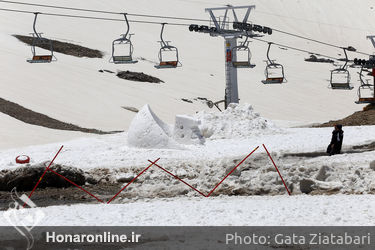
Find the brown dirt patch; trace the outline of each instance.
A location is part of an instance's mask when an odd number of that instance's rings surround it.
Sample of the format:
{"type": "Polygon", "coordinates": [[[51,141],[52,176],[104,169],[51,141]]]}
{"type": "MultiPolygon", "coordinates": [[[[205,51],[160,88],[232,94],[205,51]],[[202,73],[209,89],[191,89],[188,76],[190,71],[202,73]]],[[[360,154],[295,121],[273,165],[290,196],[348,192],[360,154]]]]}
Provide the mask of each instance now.
{"type": "Polygon", "coordinates": [[[86,133],[101,134],[108,134],[117,133],[123,131],[117,131],[105,132],[100,130],[84,128],[68,123],[63,122],[52,118],[41,113],[35,112],[17,104],[7,100],[0,98],[0,112],[8,115],[16,119],[24,122],[30,124],[44,127],[54,129],[73,131],[77,131],[86,133]]]}
{"type": "MultiPolygon", "coordinates": [[[[103,52],[78,45],[70,43],[63,42],[55,40],[51,40],[53,44],[54,53],[55,52],[77,57],[100,58],[103,58],[103,52]]],[[[16,35],[12,35],[15,37],[19,40],[29,45],[32,45],[33,39],[34,38],[30,36],[16,35]]],[[[44,45],[38,46],[36,47],[42,48],[48,50],[50,49],[48,45],[46,44],[44,45]]]]}
{"type": "Polygon", "coordinates": [[[122,71],[121,71],[117,73],[117,77],[127,80],[141,82],[160,83],[165,83],[161,79],[145,74],[142,72],[141,72],[122,71]]]}
{"type": "MultiPolygon", "coordinates": [[[[88,204],[100,204],[97,200],[81,190],[76,187],[72,186],[71,187],[61,188],[55,188],[51,187],[45,188],[38,187],[33,194],[32,199],[35,204],[40,207],[45,207],[59,205],[77,204],[81,203],[88,204]]],[[[106,202],[116,194],[121,188],[121,184],[101,183],[94,185],[83,185],[82,187],[86,190],[105,202],[106,202]]],[[[0,211],[5,210],[9,208],[9,204],[13,201],[11,198],[10,192],[6,191],[0,191],[0,211]]],[[[23,192],[19,192],[20,195],[24,193],[28,195],[31,192],[23,192]]],[[[125,196],[128,193],[124,192],[125,196]]],[[[114,204],[117,201],[113,201],[114,204]]]]}
{"type": "MultiPolygon", "coordinates": [[[[14,188],[17,188],[18,191],[31,191],[37,183],[39,179],[44,173],[50,162],[46,162],[32,166],[27,166],[15,169],[16,170],[4,170],[0,171],[0,191],[10,191],[14,188]]],[[[75,183],[79,185],[84,185],[86,181],[85,173],[80,169],[56,164],[53,164],[50,169],[62,175],[75,183]]],[[[42,181],[39,186],[41,188],[49,187],[64,188],[72,186],[72,184],[66,181],[59,176],[48,170],[45,174],[42,181]]]]}
{"type": "Polygon", "coordinates": [[[337,124],[341,124],[344,126],[358,126],[371,125],[375,125],[375,105],[367,105],[363,110],[363,111],[356,112],[353,114],[343,119],[334,121],[329,121],[329,122],[318,125],[314,125],[313,127],[332,127],[337,124]]]}

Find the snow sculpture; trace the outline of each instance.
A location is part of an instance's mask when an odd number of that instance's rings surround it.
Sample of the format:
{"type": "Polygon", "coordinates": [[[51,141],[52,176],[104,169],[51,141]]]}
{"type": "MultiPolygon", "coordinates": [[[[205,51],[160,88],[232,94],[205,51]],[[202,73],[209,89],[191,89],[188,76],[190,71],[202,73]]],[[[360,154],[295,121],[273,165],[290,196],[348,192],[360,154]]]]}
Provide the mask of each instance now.
{"type": "Polygon", "coordinates": [[[161,120],[155,114],[148,105],[145,105],[138,113],[131,123],[129,128],[128,135],[128,143],[130,146],[144,148],[173,148],[176,143],[171,139],[172,135],[171,128],[161,120]]]}
{"type": "Polygon", "coordinates": [[[183,144],[204,144],[205,140],[198,126],[199,126],[199,122],[191,117],[187,116],[180,115],[176,116],[175,125],[173,133],[173,137],[176,142],[183,144]]]}

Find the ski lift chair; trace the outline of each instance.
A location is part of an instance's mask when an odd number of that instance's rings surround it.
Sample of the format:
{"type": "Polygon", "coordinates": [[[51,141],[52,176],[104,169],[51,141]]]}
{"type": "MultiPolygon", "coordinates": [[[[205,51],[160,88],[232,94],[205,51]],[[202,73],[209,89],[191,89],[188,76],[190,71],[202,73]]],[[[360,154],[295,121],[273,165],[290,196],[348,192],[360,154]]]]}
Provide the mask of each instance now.
{"type": "Polygon", "coordinates": [[[127,26],[127,30],[125,34],[123,34],[121,38],[117,39],[112,42],[112,55],[110,59],[110,62],[116,64],[134,64],[138,62],[138,61],[133,59],[133,55],[134,47],[131,41],[131,36],[134,34],[129,34],[130,26],[127,17],[127,13],[123,13],[127,26]]]}
{"type": "Polygon", "coordinates": [[[360,79],[361,85],[358,89],[358,101],[355,102],[358,104],[375,104],[375,94],[374,85],[370,84],[369,81],[369,80],[364,81],[363,76],[363,72],[364,66],[362,66],[361,70],[358,74],[360,79]]]}
{"type": "Polygon", "coordinates": [[[367,86],[360,86],[358,89],[358,101],[355,102],[358,104],[375,104],[375,94],[374,85],[369,85],[367,86]]]}
{"type": "Polygon", "coordinates": [[[161,40],[160,42],[161,46],[158,56],[159,60],[159,64],[155,65],[154,67],[158,69],[176,68],[180,66],[182,66],[179,60],[179,55],[177,47],[173,46],[169,44],[169,41],[164,41],[163,36],[164,28],[166,23],[162,23],[162,27],[160,36],[161,40]]]}
{"type": "Polygon", "coordinates": [[[175,68],[181,66],[180,62],[179,61],[178,49],[175,47],[167,44],[168,43],[167,41],[165,46],[162,45],[161,49],[160,49],[158,57],[159,59],[159,64],[154,66],[156,67],[154,68],[160,69],[171,68],[175,68]],[[165,59],[167,54],[174,54],[174,59],[165,59]]]}
{"type": "Polygon", "coordinates": [[[344,68],[339,68],[341,69],[336,69],[331,71],[331,73],[330,84],[332,89],[344,89],[349,90],[353,89],[353,86],[351,86],[350,81],[350,74],[348,70],[344,68]]]}
{"type": "Polygon", "coordinates": [[[37,17],[39,13],[38,12],[33,14],[35,15],[34,20],[33,27],[34,33],[32,33],[33,39],[31,47],[32,54],[32,58],[31,59],[27,59],[27,62],[32,63],[51,63],[51,62],[56,60],[53,53],[54,53],[53,44],[51,40],[42,37],[42,33],[38,33],[36,30],[36,25],[37,17]],[[49,54],[41,54],[37,53],[37,47],[49,50],[49,54]]]}
{"type": "Polygon", "coordinates": [[[249,44],[248,40],[248,36],[246,36],[246,40],[238,46],[233,47],[232,50],[232,56],[237,55],[237,59],[235,60],[234,61],[232,57],[232,62],[233,66],[233,67],[240,68],[253,68],[257,65],[251,64],[251,57],[252,57],[249,46],[247,45],[249,44]]]}
{"type": "Polygon", "coordinates": [[[110,62],[114,63],[115,64],[134,64],[138,62],[138,61],[133,59],[133,55],[134,47],[130,39],[131,35],[130,33],[129,38],[129,39],[124,36],[121,38],[114,40],[112,44],[112,56],[110,60],[110,62]],[[123,53],[121,53],[117,52],[119,51],[123,53]]]}
{"type": "Polygon", "coordinates": [[[351,76],[350,78],[350,73],[347,69],[348,58],[346,50],[346,48],[343,48],[346,59],[345,58],[345,63],[341,68],[335,69],[331,71],[330,84],[332,89],[344,89],[349,90],[353,89],[353,85],[352,87],[350,83],[351,76]]]}
{"type": "Polygon", "coordinates": [[[269,54],[271,46],[274,43],[269,43],[268,49],[267,52],[267,62],[266,60],[267,65],[265,69],[265,72],[266,80],[263,80],[262,83],[267,84],[281,84],[285,82],[286,82],[284,69],[283,65],[276,63],[275,62],[275,61],[270,59],[269,54]]]}

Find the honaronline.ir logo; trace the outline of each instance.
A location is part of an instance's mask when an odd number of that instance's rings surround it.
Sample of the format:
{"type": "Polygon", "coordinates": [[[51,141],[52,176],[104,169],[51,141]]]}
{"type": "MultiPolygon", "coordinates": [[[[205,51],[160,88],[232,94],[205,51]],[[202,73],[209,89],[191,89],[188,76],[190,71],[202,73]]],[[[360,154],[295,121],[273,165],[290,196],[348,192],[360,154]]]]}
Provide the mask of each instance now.
{"type": "Polygon", "coordinates": [[[34,238],[32,234],[31,235],[31,230],[41,222],[45,218],[45,213],[40,209],[38,209],[34,202],[28,197],[23,193],[20,197],[14,187],[11,192],[11,197],[13,201],[9,205],[9,210],[5,211],[3,215],[10,225],[14,227],[22,236],[26,238],[27,244],[25,249],[28,250],[32,249],[34,245],[34,238]],[[27,205],[31,209],[26,209],[25,206],[27,205]]]}

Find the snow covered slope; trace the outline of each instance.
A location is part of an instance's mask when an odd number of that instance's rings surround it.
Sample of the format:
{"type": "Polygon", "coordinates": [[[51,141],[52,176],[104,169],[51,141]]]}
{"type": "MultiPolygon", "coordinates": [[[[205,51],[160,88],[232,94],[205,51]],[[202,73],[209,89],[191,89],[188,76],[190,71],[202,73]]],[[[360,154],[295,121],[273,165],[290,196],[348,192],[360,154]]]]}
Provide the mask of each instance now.
{"type": "MultiPolygon", "coordinates": [[[[217,197],[208,199],[204,198],[183,198],[175,199],[147,200],[118,205],[79,205],[42,208],[47,217],[41,222],[41,226],[120,226],[124,225],[133,226],[255,226],[372,226],[375,219],[372,212],[374,208],[374,196],[368,195],[358,196],[340,195],[332,196],[298,196],[250,197],[217,197]]],[[[27,209],[22,216],[33,214],[34,209],[27,209]]],[[[2,219],[0,226],[10,225],[2,219]]]]}
{"type": "MultiPolygon", "coordinates": [[[[102,59],[75,58],[57,53],[58,62],[47,65],[30,65],[24,60],[30,56],[30,48],[10,35],[17,34],[25,35],[32,31],[33,14],[1,12],[0,27],[0,96],[21,105],[59,120],[81,126],[106,130],[126,130],[135,114],[125,110],[120,106],[133,106],[139,108],[148,103],[163,120],[172,123],[176,114],[190,114],[207,109],[205,104],[198,102],[192,104],[181,101],[181,98],[205,97],[214,100],[222,100],[224,93],[224,62],[223,39],[213,38],[205,34],[192,33],[185,27],[167,25],[165,37],[179,48],[183,67],[173,70],[156,70],[150,61],[156,62],[157,58],[160,26],[132,23],[130,31],[134,33],[135,57],[148,59],[130,66],[108,64],[111,42],[124,32],[126,24],[119,22],[73,19],[41,15],[38,20],[38,30],[44,33],[46,37],[74,43],[104,51],[107,55],[102,59]],[[99,74],[98,69],[138,71],[153,75],[166,82],[159,85],[126,81],[109,74],[99,74]]],[[[327,88],[330,69],[333,65],[309,63],[302,61],[309,55],[289,50],[282,50],[275,46],[272,51],[272,56],[285,66],[288,83],[281,86],[266,86],[262,84],[266,44],[254,41],[250,44],[256,68],[239,70],[239,85],[241,102],[251,103],[257,112],[268,119],[295,121],[306,123],[325,121],[345,116],[362,108],[354,103],[357,91],[334,91],[327,88]]],[[[255,4],[257,8],[250,18],[253,22],[343,46],[351,45],[359,50],[372,53],[372,47],[365,37],[373,33],[374,4],[370,0],[353,1],[349,0],[315,1],[300,0],[240,1],[233,0],[230,4],[237,5],[255,4]]],[[[131,3],[119,0],[109,1],[38,0],[32,3],[52,4],[75,7],[144,14],[188,17],[209,19],[203,9],[207,7],[217,7],[228,2],[208,0],[203,1],[173,0],[148,1],[142,0],[131,3]]],[[[336,49],[280,34],[275,32],[271,37],[265,39],[337,57],[343,52],[336,49]]],[[[13,126],[14,119],[7,116],[1,116],[0,147],[7,148],[19,145],[12,141],[17,139],[8,135],[9,129],[15,134],[24,134],[31,126],[13,126]]],[[[24,136],[20,142],[26,145],[55,141],[60,141],[59,132],[42,128],[35,132],[36,137],[49,137],[48,141],[24,136]]],[[[56,13],[89,15],[114,18],[122,18],[113,15],[95,14],[22,6],[0,3],[0,7],[56,13]]],[[[64,132],[64,139],[84,135],[80,133],[64,132]]],[[[353,70],[353,84],[358,87],[357,76],[353,70]]],[[[359,56],[350,52],[350,58],[359,56]]]]}

